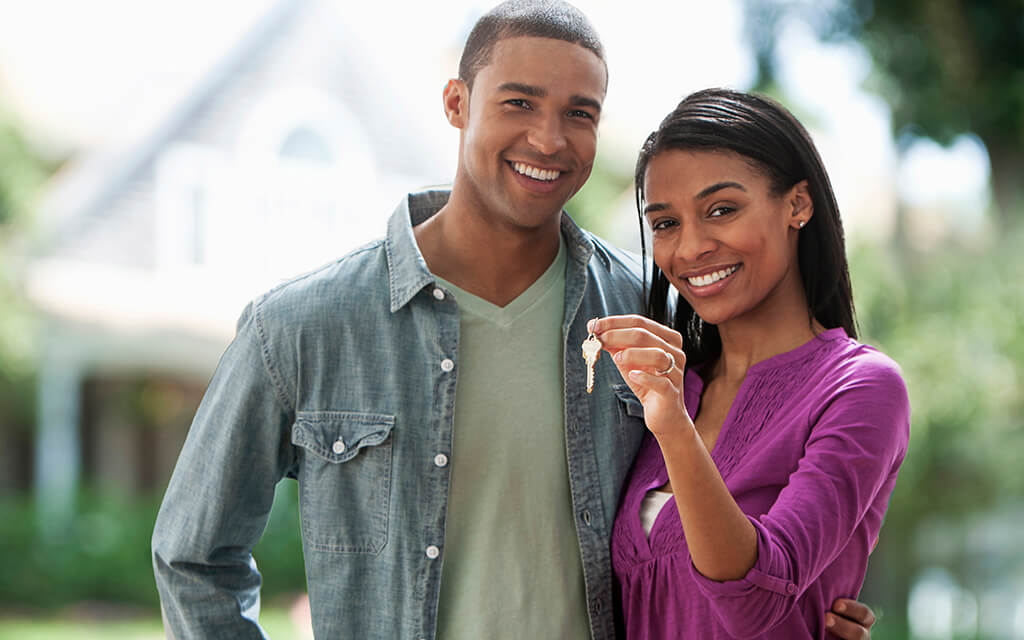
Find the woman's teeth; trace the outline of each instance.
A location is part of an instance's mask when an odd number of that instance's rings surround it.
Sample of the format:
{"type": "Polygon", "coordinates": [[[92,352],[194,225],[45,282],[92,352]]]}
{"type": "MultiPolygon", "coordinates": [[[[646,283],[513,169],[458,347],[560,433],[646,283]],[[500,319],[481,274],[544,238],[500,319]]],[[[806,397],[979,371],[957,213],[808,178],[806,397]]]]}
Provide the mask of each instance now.
{"type": "Polygon", "coordinates": [[[731,267],[707,274],[687,278],[688,283],[692,286],[697,287],[707,286],[728,277],[738,269],[738,264],[731,267]]]}
{"type": "Polygon", "coordinates": [[[556,170],[546,170],[531,166],[521,162],[514,162],[510,164],[516,172],[534,179],[545,181],[553,181],[559,176],[561,172],[556,170]]]}

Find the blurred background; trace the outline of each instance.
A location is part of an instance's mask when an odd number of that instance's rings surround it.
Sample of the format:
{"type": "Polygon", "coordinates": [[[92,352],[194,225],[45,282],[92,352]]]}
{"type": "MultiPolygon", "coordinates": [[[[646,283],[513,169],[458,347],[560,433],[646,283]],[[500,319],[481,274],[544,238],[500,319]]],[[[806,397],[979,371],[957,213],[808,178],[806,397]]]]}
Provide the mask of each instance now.
{"type": "MultiPolygon", "coordinates": [[[[458,134],[443,119],[440,97],[473,22],[493,3],[476,1],[347,3],[341,0],[141,1],[0,0],[0,638],[161,638],[148,543],[156,509],[196,406],[245,302],[265,289],[383,234],[386,219],[406,191],[452,179],[458,134]]],[[[1024,638],[1024,235],[1024,0],[744,0],[648,2],[577,1],[605,39],[611,80],[594,175],[568,208],[581,224],[627,248],[640,247],[630,174],[639,144],[681,97],[701,87],[722,86],[763,91],[783,101],[809,127],[831,174],[846,226],[862,339],[883,349],[903,366],[914,409],[911,445],[861,597],[880,613],[874,639],[1024,638]]],[[[294,482],[281,483],[268,531],[254,553],[264,576],[264,621],[274,638],[308,638],[294,482]]]]}

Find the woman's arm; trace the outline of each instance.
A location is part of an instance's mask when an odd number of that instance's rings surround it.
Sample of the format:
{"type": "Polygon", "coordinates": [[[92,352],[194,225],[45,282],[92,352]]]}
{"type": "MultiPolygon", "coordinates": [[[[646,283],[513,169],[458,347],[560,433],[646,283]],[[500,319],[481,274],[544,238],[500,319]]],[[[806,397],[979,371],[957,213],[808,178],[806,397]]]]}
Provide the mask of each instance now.
{"type": "MultiPolygon", "coordinates": [[[[692,559],[694,579],[730,631],[763,633],[787,615],[798,597],[838,558],[871,508],[884,510],[893,476],[904,453],[909,431],[909,407],[904,384],[892,363],[881,356],[878,367],[862,379],[851,379],[822,409],[816,419],[801,461],[768,513],[755,517],[744,515],[729,492],[694,427],[683,403],[682,373],[654,374],[668,365],[667,351],[679,365],[684,358],[671,331],[645,319],[606,318],[601,320],[599,337],[616,359],[621,372],[644,405],[647,424],[661,446],[692,559]]],[[[875,530],[867,533],[875,537],[882,521],[878,513],[871,523],[875,530]]]]}
{"type": "Polygon", "coordinates": [[[596,326],[604,348],[611,354],[624,378],[644,406],[645,422],[661,447],[693,564],[702,575],[717,581],[737,580],[745,576],[757,561],[757,531],[732,497],[684,406],[683,381],[685,362],[681,336],[673,330],[641,316],[616,316],[598,320],[596,326]],[[674,365],[666,375],[657,375],[658,371],[666,369],[670,364],[674,365]]]}

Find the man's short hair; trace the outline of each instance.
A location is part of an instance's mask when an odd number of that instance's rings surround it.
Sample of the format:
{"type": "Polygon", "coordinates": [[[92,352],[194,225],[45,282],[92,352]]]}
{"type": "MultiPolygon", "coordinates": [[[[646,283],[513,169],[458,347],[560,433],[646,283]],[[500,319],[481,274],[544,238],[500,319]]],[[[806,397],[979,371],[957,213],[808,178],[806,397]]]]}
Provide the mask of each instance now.
{"type": "Polygon", "coordinates": [[[561,0],[506,0],[481,17],[474,26],[467,40],[459,65],[459,77],[470,89],[477,73],[490,62],[491,54],[496,43],[503,39],[515,37],[538,37],[556,39],[579,45],[591,51],[605,63],[604,49],[597,33],[584,14],[575,7],[561,0]]]}

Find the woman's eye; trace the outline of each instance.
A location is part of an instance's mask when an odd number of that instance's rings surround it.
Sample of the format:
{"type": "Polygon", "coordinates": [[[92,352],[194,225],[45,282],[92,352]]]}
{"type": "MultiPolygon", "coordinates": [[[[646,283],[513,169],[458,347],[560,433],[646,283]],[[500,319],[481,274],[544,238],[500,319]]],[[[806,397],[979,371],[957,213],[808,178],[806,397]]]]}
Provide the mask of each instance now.
{"type": "Polygon", "coordinates": [[[708,217],[720,217],[731,213],[735,211],[734,207],[723,206],[719,206],[714,208],[709,212],[708,217]]]}

